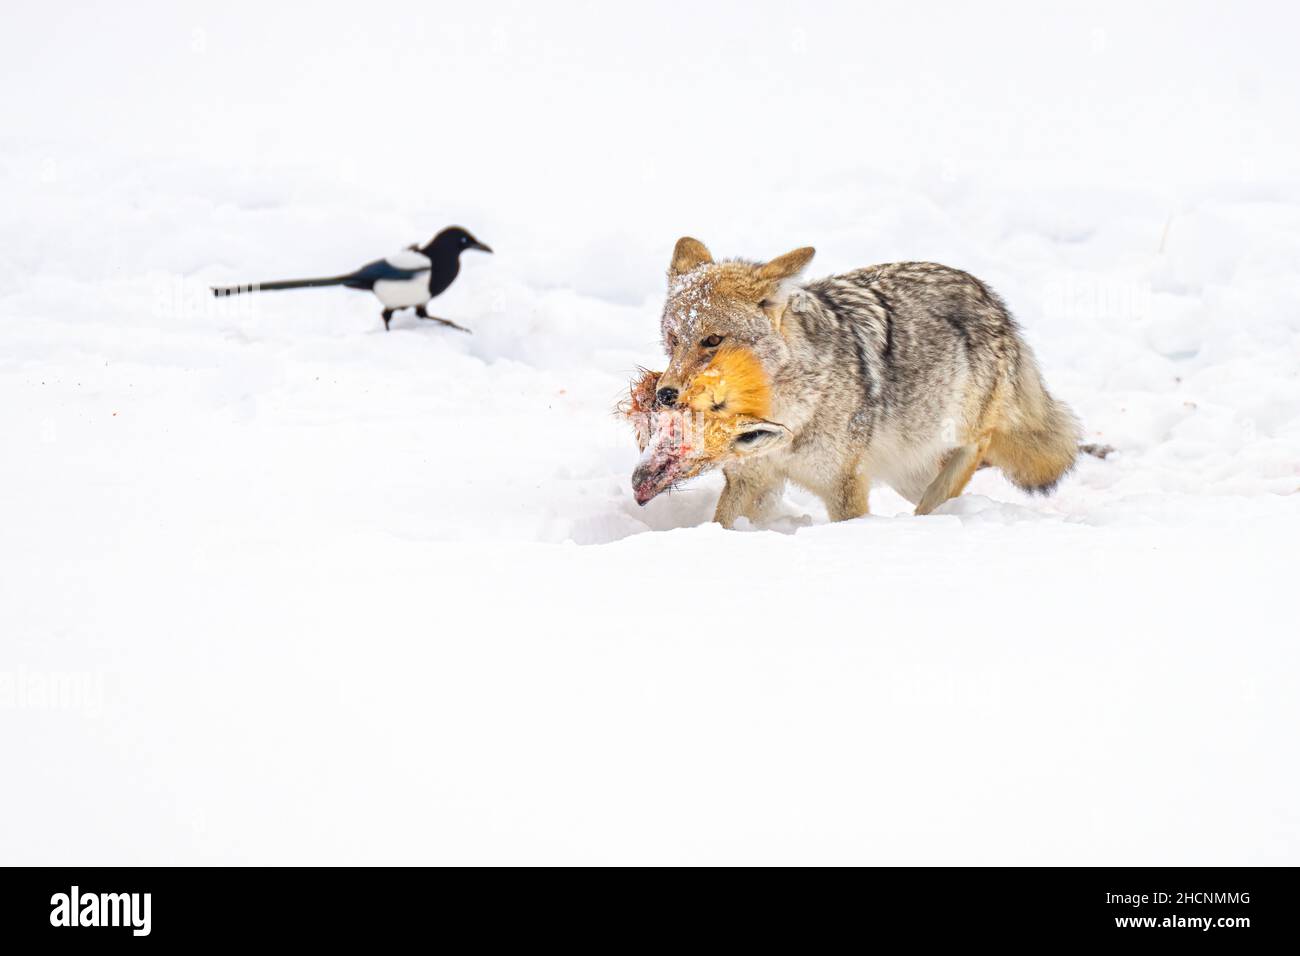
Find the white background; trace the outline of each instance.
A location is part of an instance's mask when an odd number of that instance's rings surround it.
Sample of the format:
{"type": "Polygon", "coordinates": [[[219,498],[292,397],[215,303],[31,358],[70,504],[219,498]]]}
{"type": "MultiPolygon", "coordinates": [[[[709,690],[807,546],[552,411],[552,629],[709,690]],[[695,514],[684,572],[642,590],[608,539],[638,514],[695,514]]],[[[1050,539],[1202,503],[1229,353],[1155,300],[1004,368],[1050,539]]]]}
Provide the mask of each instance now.
{"type": "Polygon", "coordinates": [[[1086,4],[1055,12],[1040,4],[244,4],[34,4],[7,12],[0,40],[0,810],[0,861],[9,863],[418,862],[1259,864],[1300,862],[1295,560],[1300,532],[1300,77],[1293,47],[1300,19],[1289,4],[1086,4]],[[638,509],[628,486],[637,448],[610,410],[639,364],[658,368],[657,319],[672,242],[696,234],[718,254],[767,258],[812,243],[812,276],[898,259],[933,259],[972,271],[1003,293],[1039,355],[1049,385],[1117,455],[1083,462],[1052,499],[1027,498],[989,470],[937,515],[915,519],[888,488],[873,494],[874,517],[831,526],[814,498],[792,489],[775,528],[728,533],[708,523],[720,484],[714,475],[638,509]],[[454,223],[466,225],[498,252],[472,255],[434,311],[473,328],[473,337],[401,316],[386,335],[371,296],[336,288],[213,301],[208,284],[338,274],[454,223]]]}

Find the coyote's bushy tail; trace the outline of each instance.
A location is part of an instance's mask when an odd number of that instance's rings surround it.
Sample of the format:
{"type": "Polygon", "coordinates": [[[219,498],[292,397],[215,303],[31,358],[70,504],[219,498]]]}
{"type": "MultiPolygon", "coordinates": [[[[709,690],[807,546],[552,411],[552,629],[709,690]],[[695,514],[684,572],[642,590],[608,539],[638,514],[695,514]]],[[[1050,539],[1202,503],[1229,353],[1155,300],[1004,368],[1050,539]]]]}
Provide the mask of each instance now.
{"type": "Polygon", "coordinates": [[[1047,391],[1032,356],[1024,348],[1000,426],[993,430],[985,456],[986,460],[1003,471],[1011,482],[1026,491],[1047,494],[1074,465],[1081,436],[1080,424],[1068,406],[1052,397],[1047,391]]]}

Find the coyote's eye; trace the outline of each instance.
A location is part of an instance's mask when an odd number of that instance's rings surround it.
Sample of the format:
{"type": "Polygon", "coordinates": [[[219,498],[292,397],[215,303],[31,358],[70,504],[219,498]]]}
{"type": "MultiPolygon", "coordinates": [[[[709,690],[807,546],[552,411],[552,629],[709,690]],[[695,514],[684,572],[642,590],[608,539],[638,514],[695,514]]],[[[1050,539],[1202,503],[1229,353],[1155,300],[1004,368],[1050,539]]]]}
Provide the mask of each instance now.
{"type": "Polygon", "coordinates": [[[705,348],[715,348],[721,344],[724,337],[714,334],[707,337],[701,341],[701,346],[705,348]]]}

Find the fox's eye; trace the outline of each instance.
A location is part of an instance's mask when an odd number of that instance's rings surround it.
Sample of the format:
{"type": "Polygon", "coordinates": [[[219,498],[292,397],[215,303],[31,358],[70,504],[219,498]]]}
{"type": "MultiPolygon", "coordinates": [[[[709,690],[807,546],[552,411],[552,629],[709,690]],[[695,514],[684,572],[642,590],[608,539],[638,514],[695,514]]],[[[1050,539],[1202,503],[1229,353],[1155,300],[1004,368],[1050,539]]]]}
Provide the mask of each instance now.
{"type": "Polygon", "coordinates": [[[738,444],[750,444],[761,438],[764,432],[758,431],[751,431],[739,435],[736,440],[738,444]]]}
{"type": "Polygon", "coordinates": [[[702,340],[701,346],[705,348],[715,348],[721,344],[723,337],[715,334],[709,336],[702,340]]]}

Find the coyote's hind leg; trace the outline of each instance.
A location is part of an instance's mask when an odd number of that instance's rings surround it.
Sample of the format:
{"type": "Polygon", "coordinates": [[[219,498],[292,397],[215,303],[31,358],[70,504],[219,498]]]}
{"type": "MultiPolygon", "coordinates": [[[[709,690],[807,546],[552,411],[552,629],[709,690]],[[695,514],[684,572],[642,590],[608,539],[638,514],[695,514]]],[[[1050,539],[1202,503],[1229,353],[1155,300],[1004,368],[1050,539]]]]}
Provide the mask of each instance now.
{"type": "Polygon", "coordinates": [[[927,488],[915,510],[916,515],[927,515],[944,502],[960,494],[981,462],[988,445],[988,439],[984,438],[975,443],[964,445],[952,451],[938,475],[927,488]]]}

